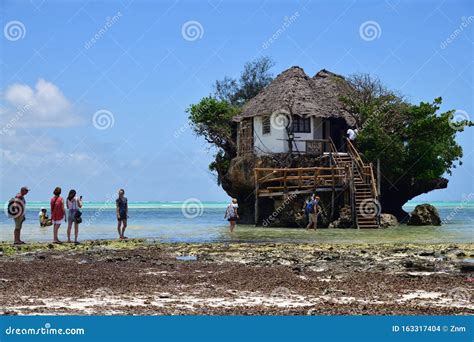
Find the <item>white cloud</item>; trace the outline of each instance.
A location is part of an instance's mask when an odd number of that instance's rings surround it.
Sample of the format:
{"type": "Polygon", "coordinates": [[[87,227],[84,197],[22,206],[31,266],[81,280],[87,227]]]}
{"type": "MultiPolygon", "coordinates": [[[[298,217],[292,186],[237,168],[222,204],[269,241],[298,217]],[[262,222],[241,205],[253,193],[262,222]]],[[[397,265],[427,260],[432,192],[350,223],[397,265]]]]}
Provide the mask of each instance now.
{"type": "Polygon", "coordinates": [[[82,121],[81,117],[74,113],[73,106],[56,85],[43,79],[39,79],[33,89],[29,85],[16,83],[8,86],[1,96],[4,103],[0,112],[0,118],[1,128],[3,133],[16,128],[25,127],[69,127],[79,125],[82,121]]]}

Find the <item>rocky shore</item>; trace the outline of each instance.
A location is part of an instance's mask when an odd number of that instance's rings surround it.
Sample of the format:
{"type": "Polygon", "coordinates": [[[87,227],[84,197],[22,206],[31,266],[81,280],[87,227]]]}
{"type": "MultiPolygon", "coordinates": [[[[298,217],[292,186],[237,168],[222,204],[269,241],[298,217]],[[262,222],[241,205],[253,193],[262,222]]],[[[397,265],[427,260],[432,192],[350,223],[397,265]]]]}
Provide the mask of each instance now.
{"type": "Polygon", "coordinates": [[[217,244],[165,244],[141,240],[122,241],[90,241],[78,246],[70,245],[35,244],[17,247],[0,243],[0,313],[7,315],[44,314],[114,314],[229,315],[451,315],[474,315],[474,271],[473,266],[474,248],[472,244],[401,245],[393,244],[253,244],[245,243],[217,244]]]}

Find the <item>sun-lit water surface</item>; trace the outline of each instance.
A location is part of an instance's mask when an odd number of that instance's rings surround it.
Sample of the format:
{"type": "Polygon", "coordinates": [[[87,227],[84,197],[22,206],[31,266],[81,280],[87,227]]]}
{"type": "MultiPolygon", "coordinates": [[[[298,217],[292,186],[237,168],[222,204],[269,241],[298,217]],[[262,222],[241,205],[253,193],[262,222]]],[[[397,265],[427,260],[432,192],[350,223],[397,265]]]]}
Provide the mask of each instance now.
{"type": "MultiPolygon", "coordinates": [[[[201,207],[183,212],[182,202],[131,202],[129,208],[129,226],[126,233],[128,237],[152,239],[165,242],[227,242],[236,241],[259,242],[280,242],[373,243],[392,242],[411,243],[470,243],[474,242],[474,203],[452,202],[432,202],[438,209],[442,219],[449,218],[448,222],[440,227],[412,227],[404,225],[388,229],[368,230],[346,229],[322,229],[315,231],[307,231],[303,229],[285,228],[265,228],[239,224],[233,234],[229,233],[227,223],[223,217],[227,203],[219,202],[203,202],[201,207]]],[[[111,239],[117,237],[114,203],[106,203],[88,202],[83,207],[83,222],[80,226],[80,239],[111,239]]],[[[28,202],[27,211],[27,221],[23,224],[22,239],[26,241],[48,241],[52,239],[52,227],[40,228],[38,222],[38,211],[43,206],[48,208],[48,203],[36,202],[28,202]]],[[[12,220],[3,213],[0,217],[0,241],[11,241],[13,227],[12,220]]],[[[66,224],[62,223],[60,230],[60,238],[64,240],[66,233],[66,224]]],[[[408,211],[412,210],[417,203],[410,203],[404,207],[408,211]]]]}

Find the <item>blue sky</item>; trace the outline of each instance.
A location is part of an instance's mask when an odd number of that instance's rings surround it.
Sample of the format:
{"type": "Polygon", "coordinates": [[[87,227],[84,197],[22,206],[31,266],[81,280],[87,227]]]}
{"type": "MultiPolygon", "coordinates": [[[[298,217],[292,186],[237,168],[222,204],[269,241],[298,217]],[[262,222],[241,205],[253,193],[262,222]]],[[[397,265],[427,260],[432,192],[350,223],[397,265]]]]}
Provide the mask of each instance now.
{"type": "MultiPolygon", "coordinates": [[[[300,65],[311,77],[322,68],[344,75],[361,72],[377,75],[386,85],[403,93],[413,102],[430,101],[439,96],[443,97],[443,110],[456,109],[472,119],[474,5],[472,1],[267,1],[89,1],[6,1],[0,5],[2,31],[0,56],[1,74],[0,140],[1,172],[0,198],[6,200],[24,183],[32,188],[29,200],[48,200],[55,186],[74,188],[88,200],[105,200],[123,186],[130,200],[183,200],[194,197],[204,200],[226,200],[226,195],[207,168],[213,153],[202,139],[195,137],[187,125],[186,107],[213,91],[213,82],[226,76],[238,76],[245,62],[263,55],[271,56],[276,63],[272,71],[275,75],[294,65],[300,65]]],[[[463,195],[474,192],[474,137],[472,128],[460,135],[458,140],[465,152],[464,165],[455,170],[448,189],[420,196],[420,200],[461,200],[463,195]]]]}

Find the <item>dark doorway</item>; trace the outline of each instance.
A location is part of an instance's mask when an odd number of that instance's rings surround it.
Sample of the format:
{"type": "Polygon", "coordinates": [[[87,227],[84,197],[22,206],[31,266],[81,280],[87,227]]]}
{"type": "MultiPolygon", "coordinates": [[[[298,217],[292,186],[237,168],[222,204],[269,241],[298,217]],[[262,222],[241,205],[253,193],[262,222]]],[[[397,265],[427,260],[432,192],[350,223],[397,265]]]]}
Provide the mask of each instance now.
{"type": "Polygon", "coordinates": [[[341,152],[345,152],[346,150],[345,138],[347,130],[347,124],[344,119],[338,118],[336,119],[330,119],[330,136],[337,150],[341,152]]]}

